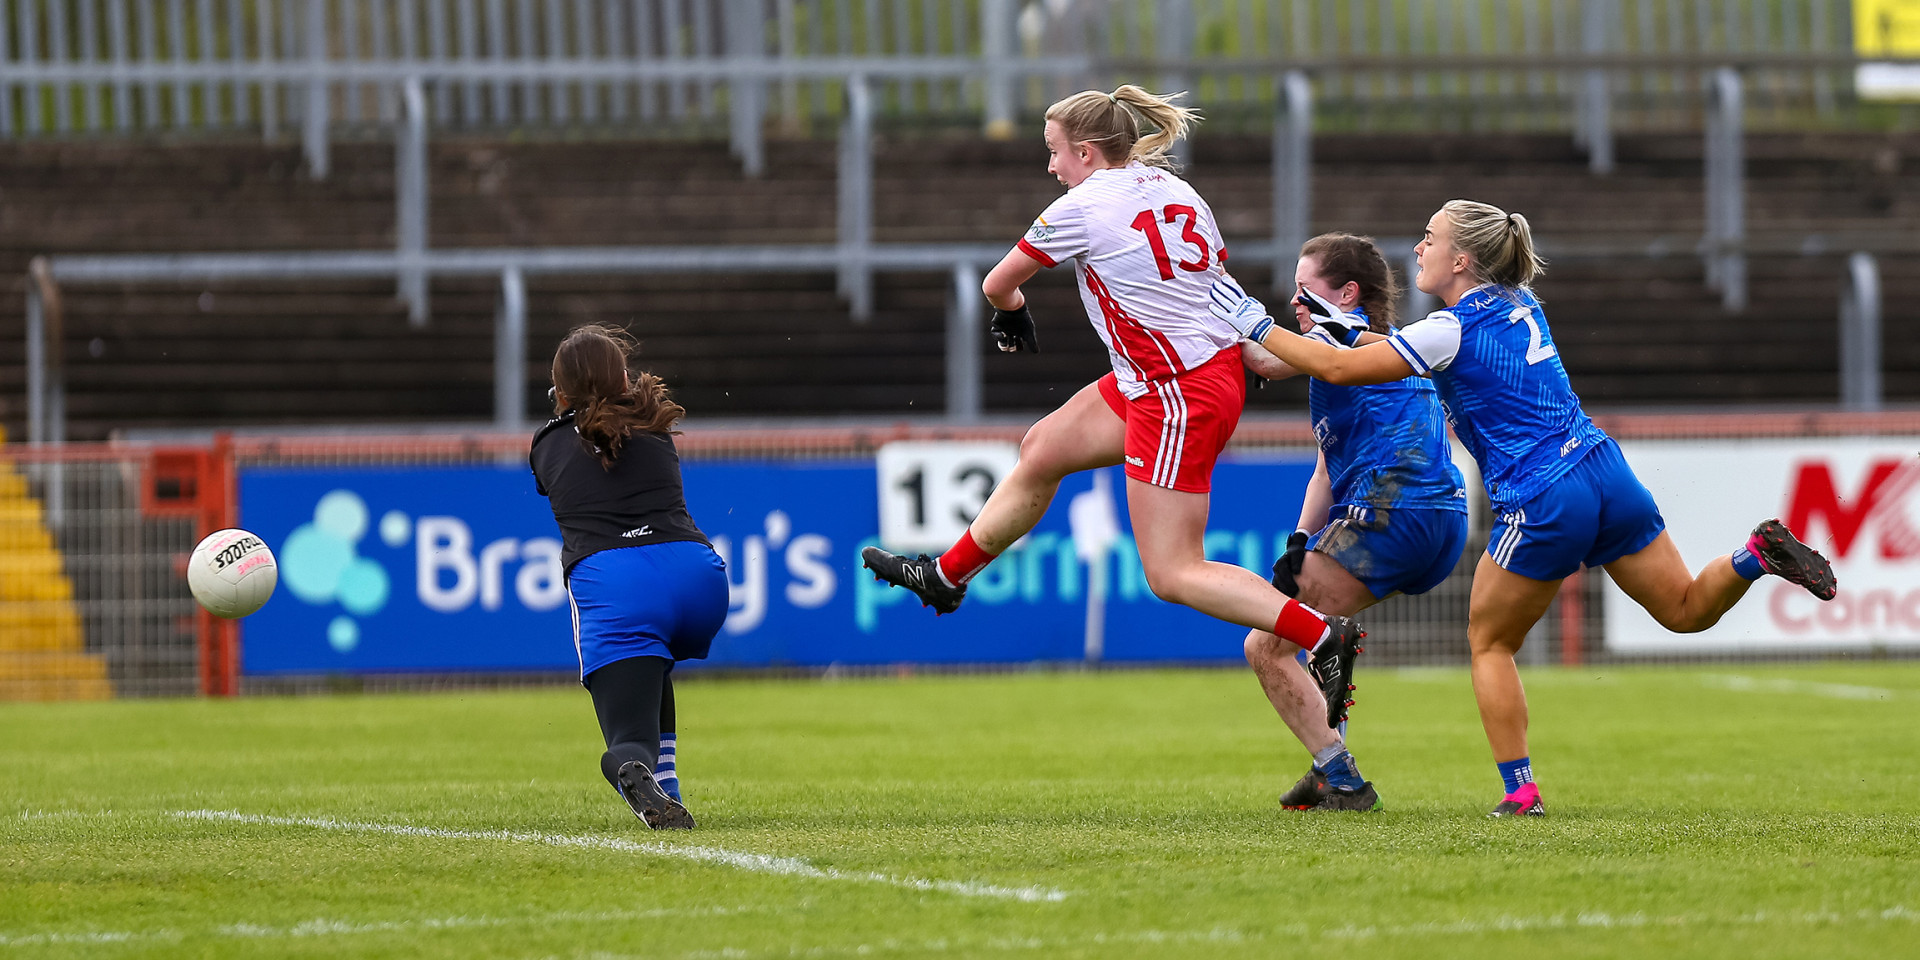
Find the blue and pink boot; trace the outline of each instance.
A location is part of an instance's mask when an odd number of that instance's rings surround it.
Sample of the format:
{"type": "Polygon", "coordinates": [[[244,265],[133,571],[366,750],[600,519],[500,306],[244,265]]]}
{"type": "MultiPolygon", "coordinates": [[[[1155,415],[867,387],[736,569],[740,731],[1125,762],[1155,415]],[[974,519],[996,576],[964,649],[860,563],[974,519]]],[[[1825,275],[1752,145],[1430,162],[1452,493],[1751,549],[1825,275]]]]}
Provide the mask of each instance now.
{"type": "Polygon", "coordinates": [[[1837,595],[1837,582],[1829,562],[1822,554],[1800,542],[1778,518],[1764,521],[1755,528],[1746,544],[1733,557],[1735,570],[1749,579],[1758,579],[1753,570],[1777,576],[1803,587],[1820,600],[1830,601],[1837,595]]]}
{"type": "Polygon", "coordinates": [[[1537,785],[1532,782],[1526,782],[1517,789],[1507,794],[1499,804],[1487,815],[1491,818],[1534,816],[1545,816],[1546,812],[1537,785]]]}

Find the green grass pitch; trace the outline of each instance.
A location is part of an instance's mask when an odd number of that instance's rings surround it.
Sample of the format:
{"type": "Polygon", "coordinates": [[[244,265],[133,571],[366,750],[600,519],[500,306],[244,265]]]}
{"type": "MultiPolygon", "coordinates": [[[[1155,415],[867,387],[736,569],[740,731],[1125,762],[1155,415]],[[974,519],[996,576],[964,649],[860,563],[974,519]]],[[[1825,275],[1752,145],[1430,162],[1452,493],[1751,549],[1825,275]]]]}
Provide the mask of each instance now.
{"type": "Polygon", "coordinates": [[[645,831],[599,778],[597,730],[582,690],[0,706],[0,957],[814,957],[1789,957],[1920,957],[1920,664],[1533,670],[1534,759],[1552,816],[1540,821],[1485,821],[1499,790],[1462,670],[1364,672],[1351,743],[1388,804],[1383,814],[1308,815],[1277,810],[1273,800],[1306,766],[1244,671],[1047,673],[813,681],[688,680],[680,688],[682,776],[701,830],[669,837],[645,831]]]}

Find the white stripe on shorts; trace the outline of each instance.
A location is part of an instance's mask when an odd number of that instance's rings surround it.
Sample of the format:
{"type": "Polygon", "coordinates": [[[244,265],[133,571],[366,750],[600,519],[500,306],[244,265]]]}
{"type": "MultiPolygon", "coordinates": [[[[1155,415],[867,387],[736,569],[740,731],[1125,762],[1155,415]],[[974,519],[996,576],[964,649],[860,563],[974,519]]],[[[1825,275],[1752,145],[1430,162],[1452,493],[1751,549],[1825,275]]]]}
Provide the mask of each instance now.
{"type": "Polygon", "coordinates": [[[1183,457],[1187,428],[1188,412],[1184,395],[1175,379],[1156,385],[1163,404],[1163,426],[1161,444],[1156,460],[1153,483],[1170,489],[1174,486],[1183,457]]]}
{"type": "Polygon", "coordinates": [[[1512,555],[1522,540],[1521,524],[1525,522],[1524,510],[1516,510],[1508,513],[1502,519],[1510,529],[1502,536],[1494,551],[1493,558],[1503,568],[1511,561],[1512,555]]]}
{"type": "Polygon", "coordinates": [[[1165,472],[1167,447],[1173,428],[1171,409],[1171,402],[1165,383],[1154,383],[1153,387],[1162,406],[1162,425],[1149,482],[1158,485],[1165,485],[1162,478],[1165,472]]]}
{"type": "Polygon", "coordinates": [[[584,656],[581,648],[580,627],[580,619],[577,604],[571,591],[570,581],[567,586],[568,601],[572,623],[573,641],[583,680],[584,682],[584,656]]]}

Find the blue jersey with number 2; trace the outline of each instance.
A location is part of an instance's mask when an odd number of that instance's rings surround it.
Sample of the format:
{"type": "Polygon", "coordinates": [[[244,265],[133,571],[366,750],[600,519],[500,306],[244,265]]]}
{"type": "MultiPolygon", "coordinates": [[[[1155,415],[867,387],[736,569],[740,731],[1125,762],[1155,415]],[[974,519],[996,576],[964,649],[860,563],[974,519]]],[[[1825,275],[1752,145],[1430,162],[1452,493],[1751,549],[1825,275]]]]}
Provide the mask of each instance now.
{"type": "Polygon", "coordinates": [[[1438,311],[1392,335],[1388,341],[1419,375],[1432,377],[1457,437],[1481,465],[1491,506],[1498,512],[1524,504],[1568,472],[1588,451],[1608,438],[1584,412],[1564,370],[1541,306],[1529,290],[1488,285],[1473,288],[1450,309],[1438,311]]]}

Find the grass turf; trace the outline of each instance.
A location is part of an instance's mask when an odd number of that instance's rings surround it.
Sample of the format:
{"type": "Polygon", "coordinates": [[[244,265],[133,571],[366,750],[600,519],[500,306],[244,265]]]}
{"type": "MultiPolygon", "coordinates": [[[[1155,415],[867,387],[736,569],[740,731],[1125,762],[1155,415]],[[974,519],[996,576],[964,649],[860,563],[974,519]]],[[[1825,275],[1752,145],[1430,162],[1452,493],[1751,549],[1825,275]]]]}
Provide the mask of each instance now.
{"type": "Polygon", "coordinates": [[[1920,953],[1920,665],[1531,671],[1536,765],[1552,816],[1535,822],[1483,820],[1499,791],[1462,670],[1364,673],[1351,744],[1388,804],[1383,814],[1307,815],[1276,810],[1274,798],[1306,765],[1243,671],[1195,671],[682,683],[680,767],[700,831],[670,837],[645,832],[597,775],[598,731],[580,690],[0,706],[0,956],[839,957],[843,956],[1262,957],[1298,953],[1369,956],[1910,956],[1920,953]],[[315,820],[305,824],[181,818],[195,809],[315,820]],[[1031,889],[1040,899],[1006,898],[980,886],[916,889],[910,878],[1031,889]],[[695,848],[805,860],[692,860],[662,854],[695,848]],[[344,828],[351,823],[439,828],[457,833],[411,836],[344,828]]]}

